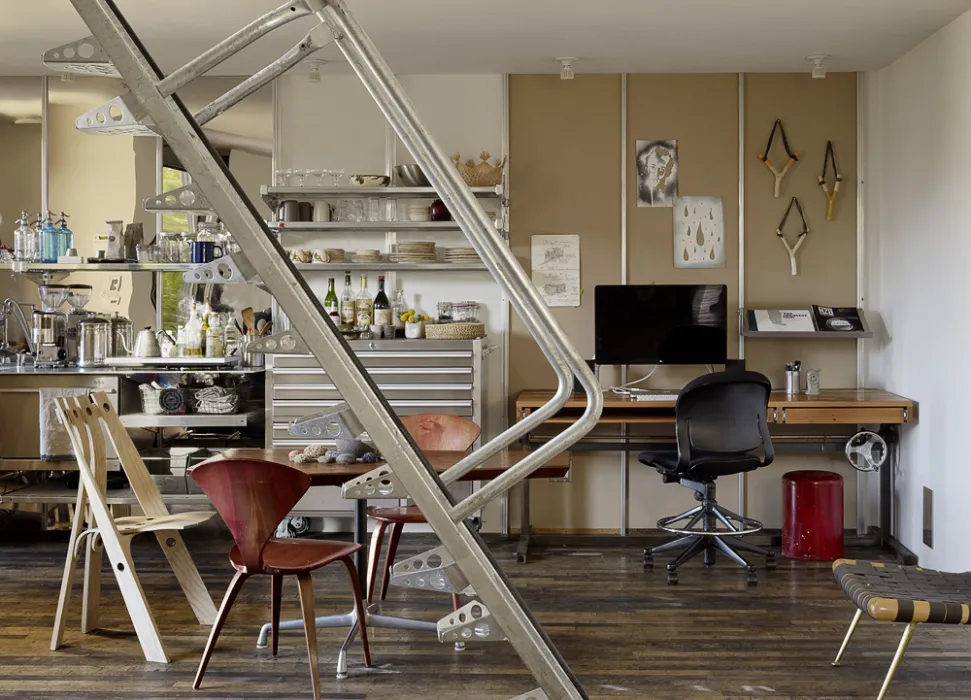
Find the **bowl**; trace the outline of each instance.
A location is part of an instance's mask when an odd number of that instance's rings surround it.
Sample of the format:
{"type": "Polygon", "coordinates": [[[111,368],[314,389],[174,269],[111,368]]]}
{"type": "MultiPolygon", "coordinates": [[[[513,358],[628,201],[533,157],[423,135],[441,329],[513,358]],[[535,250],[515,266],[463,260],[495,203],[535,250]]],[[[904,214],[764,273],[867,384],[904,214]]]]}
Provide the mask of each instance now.
{"type": "Polygon", "coordinates": [[[431,185],[418,164],[406,164],[395,166],[393,170],[395,182],[397,186],[412,187],[430,187],[431,185]]]}
{"type": "Polygon", "coordinates": [[[384,187],[388,185],[390,181],[390,177],[385,175],[361,174],[350,176],[350,184],[363,187],[384,187]]]}

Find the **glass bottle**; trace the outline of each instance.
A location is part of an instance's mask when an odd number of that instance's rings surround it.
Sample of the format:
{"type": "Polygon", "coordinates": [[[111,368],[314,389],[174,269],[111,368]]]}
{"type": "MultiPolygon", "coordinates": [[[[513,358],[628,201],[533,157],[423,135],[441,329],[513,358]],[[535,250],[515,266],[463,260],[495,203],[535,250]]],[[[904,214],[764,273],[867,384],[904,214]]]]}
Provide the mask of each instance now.
{"type": "Polygon", "coordinates": [[[340,303],[336,294],[335,287],[335,278],[329,278],[328,283],[328,290],[324,300],[324,307],[330,319],[336,325],[341,325],[340,303]]]}
{"type": "Polygon", "coordinates": [[[369,332],[372,324],[373,316],[373,301],[367,288],[367,275],[362,273],[361,280],[361,289],[357,296],[355,307],[357,329],[363,332],[369,332]]]}
{"type": "Polygon", "coordinates": [[[378,277],[378,292],[373,303],[373,324],[379,326],[393,326],[393,317],[390,302],[385,292],[385,276],[382,275],[378,277]]]}
{"type": "Polygon", "coordinates": [[[225,353],[225,342],[226,330],[222,322],[221,314],[211,313],[209,316],[209,327],[206,332],[205,343],[205,357],[222,357],[225,353]]]}
{"type": "Polygon", "coordinates": [[[395,302],[392,307],[392,312],[393,322],[395,329],[395,337],[404,337],[405,322],[402,317],[407,310],[405,303],[403,290],[399,288],[396,292],[395,302]]]}
{"type": "Polygon", "coordinates": [[[342,325],[356,326],[356,319],[355,298],[351,282],[351,272],[345,272],[345,281],[340,304],[340,321],[342,325]]]}
{"type": "Polygon", "coordinates": [[[58,229],[58,256],[67,256],[67,251],[74,248],[74,232],[68,227],[67,222],[68,215],[62,211],[59,219],[57,223],[58,229]]]}
{"type": "Polygon", "coordinates": [[[18,227],[14,231],[14,259],[18,262],[32,262],[36,259],[37,251],[37,238],[36,231],[31,227],[28,215],[26,211],[22,211],[21,218],[17,220],[18,227]]]}
{"type": "Polygon", "coordinates": [[[204,312],[203,311],[200,332],[202,355],[207,356],[207,352],[206,343],[210,326],[209,322],[212,313],[204,312]]]}
{"type": "Polygon", "coordinates": [[[199,317],[197,308],[194,302],[191,308],[190,315],[185,327],[185,355],[191,357],[197,357],[203,355],[202,345],[203,341],[202,336],[202,322],[199,317]]]}
{"type": "Polygon", "coordinates": [[[40,224],[41,263],[56,263],[59,251],[59,231],[54,227],[51,215],[50,211],[40,224]]]}

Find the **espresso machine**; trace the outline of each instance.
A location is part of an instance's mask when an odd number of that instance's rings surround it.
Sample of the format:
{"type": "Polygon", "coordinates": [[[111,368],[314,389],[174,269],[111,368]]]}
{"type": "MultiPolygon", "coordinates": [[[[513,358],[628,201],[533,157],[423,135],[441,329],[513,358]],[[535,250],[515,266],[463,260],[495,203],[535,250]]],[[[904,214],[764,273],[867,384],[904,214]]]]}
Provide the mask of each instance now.
{"type": "Polygon", "coordinates": [[[42,308],[32,314],[32,337],[34,345],[36,366],[61,366],[67,364],[67,316],[59,310],[71,294],[68,286],[56,284],[43,284],[37,286],[42,308]]]}
{"type": "Polygon", "coordinates": [[[65,349],[68,363],[73,364],[78,364],[79,358],[81,321],[93,315],[83,309],[92,297],[93,289],[91,285],[77,284],[70,284],[68,288],[69,294],[66,300],[70,307],[66,317],[66,345],[65,349]]]}

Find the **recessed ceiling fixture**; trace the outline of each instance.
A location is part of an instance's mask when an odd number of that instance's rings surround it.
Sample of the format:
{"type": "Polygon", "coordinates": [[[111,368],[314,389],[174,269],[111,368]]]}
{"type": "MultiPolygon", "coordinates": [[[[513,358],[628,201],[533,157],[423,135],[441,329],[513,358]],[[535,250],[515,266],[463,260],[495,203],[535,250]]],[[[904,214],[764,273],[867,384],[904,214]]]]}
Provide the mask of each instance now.
{"type": "Polygon", "coordinates": [[[825,79],[827,75],[825,67],[825,62],[831,57],[828,55],[817,54],[819,55],[811,55],[807,56],[807,60],[813,62],[812,79],[825,79]]]}
{"type": "Polygon", "coordinates": [[[574,57],[558,57],[554,59],[561,64],[560,76],[561,80],[572,80],[575,76],[572,66],[572,64],[578,59],[574,57]]]}
{"type": "Polygon", "coordinates": [[[321,78],[320,68],[325,65],[328,61],[316,59],[307,61],[310,66],[310,70],[308,76],[310,82],[319,83],[321,78]]]}

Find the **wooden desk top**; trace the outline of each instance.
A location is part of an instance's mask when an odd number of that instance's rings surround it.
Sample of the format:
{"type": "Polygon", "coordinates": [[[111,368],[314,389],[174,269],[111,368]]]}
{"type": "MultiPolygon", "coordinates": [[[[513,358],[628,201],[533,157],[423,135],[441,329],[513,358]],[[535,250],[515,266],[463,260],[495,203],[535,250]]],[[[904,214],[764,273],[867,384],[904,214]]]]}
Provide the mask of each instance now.
{"type": "MultiPolygon", "coordinates": [[[[869,389],[835,389],[822,391],[820,394],[812,396],[804,394],[789,395],[784,391],[772,391],[768,406],[774,408],[811,406],[815,408],[842,408],[855,407],[862,404],[874,408],[908,408],[912,410],[915,404],[912,400],[881,390],[869,389]]],[[[631,397],[615,394],[609,391],[604,392],[604,408],[629,408],[633,405],[646,408],[671,408],[675,405],[674,397],[669,401],[637,401],[631,397]]],[[[517,409],[539,408],[550,400],[556,392],[529,390],[520,393],[516,401],[517,409]]],[[[574,394],[567,402],[563,408],[585,408],[587,398],[582,394],[574,394]]]]}
{"type": "MultiPolygon", "coordinates": [[[[769,401],[769,423],[800,425],[838,424],[843,425],[916,423],[918,411],[916,402],[882,390],[866,389],[833,389],[811,396],[805,394],[789,395],[782,391],[772,391],[769,401]]],[[[670,423],[674,421],[675,397],[668,401],[638,401],[629,396],[620,395],[607,391],[604,397],[604,409],[600,423],[670,423]]],[[[524,391],[517,397],[516,412],[520,419],[549,401],[555,393],[551,391],[524,391]]],[[[558,413],[548,423],[573,423],[587,405],[585,395],[575,393],[558,413]]]]}
{"type": "MultiPolygon", "coordinates": [[[[313,486],[339,486],[384,464],[383,462],[372,464],[357,463],[346,465],[313,463],[303,464],[294,464],[289,461],[289,449],[236,448],[227,450],[212,459],[227,458],[258,459],[287,465],[301,470],[311,476],[313,486]]],[[[495,455],[462,479],[487,481],[496,478],[530,453],[518,450],[505,450],[495,455]]],[[[571,466],[571,453],[565,452],[554,457],[528,478],[563,478],[571,466]]],[[[424,454],[438,473],[444,472],[469,453],[457,451],[429,451],[424,454]]]]}

